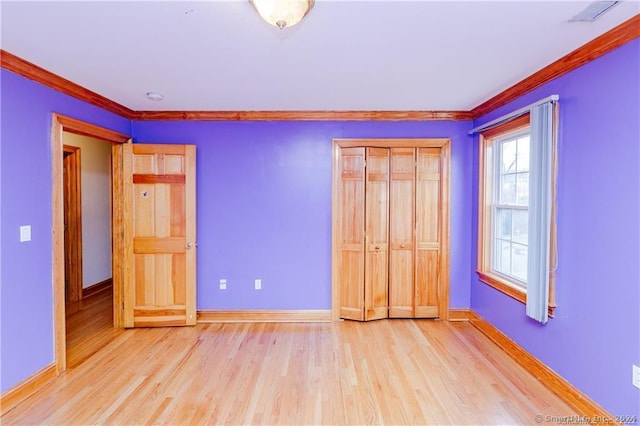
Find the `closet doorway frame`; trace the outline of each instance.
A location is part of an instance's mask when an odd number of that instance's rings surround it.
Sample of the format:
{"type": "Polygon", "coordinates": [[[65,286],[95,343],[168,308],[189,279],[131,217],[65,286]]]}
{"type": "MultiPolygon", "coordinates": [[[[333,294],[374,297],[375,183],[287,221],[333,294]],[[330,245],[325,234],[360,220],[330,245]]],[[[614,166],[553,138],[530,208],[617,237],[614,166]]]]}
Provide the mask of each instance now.
{"type": "Polygon", "coordinates": [[[340,215],[340,207],[338,203],[338,191],[340,180],[338,164],[340,151],[342,148],[363,147],[392,148],[440,148],[442,157],[441,184],[441,200],[440,211],[441,217],[439,233],[441,237],[441,249],[440,263],[441,279],[439,285],[439,292],[438,307],[440,320],[449,320],[450,282],[450,178],[451,140],[447,138],[358,138],[356,139],[333,139],[332,146],[332,248],[331,258],[332,268],[331,274],[332,302],[331,312],[332,321],[340,321],[340,295],[338,262],[339,264],[339,231],[341,226],[340,215]]]}

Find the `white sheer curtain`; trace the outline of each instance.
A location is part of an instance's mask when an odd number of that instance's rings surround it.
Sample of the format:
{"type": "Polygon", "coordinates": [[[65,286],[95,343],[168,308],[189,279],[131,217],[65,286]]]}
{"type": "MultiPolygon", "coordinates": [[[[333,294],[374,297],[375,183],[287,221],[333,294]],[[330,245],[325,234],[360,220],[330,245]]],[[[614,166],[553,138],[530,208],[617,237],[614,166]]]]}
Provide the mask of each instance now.
{"type": "Polygon", "coordinates": [[[551,229],[553,161],[554,149],[553,102],[548,102],[531,108],[530,123],[530,152],[529,209],[528,258],[527,282],[526,315],[542,323],[547,323],[548,317],[550,266],[550,239],[551,229]]]}

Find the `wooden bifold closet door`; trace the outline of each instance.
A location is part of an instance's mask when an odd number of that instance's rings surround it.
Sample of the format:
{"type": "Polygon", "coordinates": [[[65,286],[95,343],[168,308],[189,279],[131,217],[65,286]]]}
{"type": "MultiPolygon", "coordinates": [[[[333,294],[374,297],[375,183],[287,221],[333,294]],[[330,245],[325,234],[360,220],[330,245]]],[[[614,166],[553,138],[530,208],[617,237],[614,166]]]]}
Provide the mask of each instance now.
{"type": "Polygon", "coordinates": [[[339,219],[338,240],[338,280],[341,318],[364,321],[385,318],[436,318],[440,316],[439,307],[443,302],[441,293],[442,235],[441,229],[443,196],[442,174],[443,148],[387,147],[363,147],[339,148],[337,160],[337,198],[339,219]]]}

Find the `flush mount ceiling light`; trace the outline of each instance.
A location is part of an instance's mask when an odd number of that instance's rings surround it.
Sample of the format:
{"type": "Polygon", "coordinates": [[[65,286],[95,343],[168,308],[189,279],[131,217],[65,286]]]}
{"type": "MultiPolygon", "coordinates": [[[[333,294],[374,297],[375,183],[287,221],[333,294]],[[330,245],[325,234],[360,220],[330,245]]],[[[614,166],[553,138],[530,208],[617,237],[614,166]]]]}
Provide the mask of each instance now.
{"type": "Polygon", "coordinates": [[[264,20],[270,24],[283,29],[297,24],[307,15],[314,5],[315,0],[248,0],[264,20]]]}

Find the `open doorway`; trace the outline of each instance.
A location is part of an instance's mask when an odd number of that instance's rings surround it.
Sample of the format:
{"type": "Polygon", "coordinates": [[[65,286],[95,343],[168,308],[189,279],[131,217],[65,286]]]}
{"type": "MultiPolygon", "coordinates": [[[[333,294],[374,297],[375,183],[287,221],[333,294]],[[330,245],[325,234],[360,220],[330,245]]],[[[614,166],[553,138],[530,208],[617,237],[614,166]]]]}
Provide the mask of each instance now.
{"type": "Polygon", "coordinates": [[[63,186],[65,273],[65,306],[67,367],[74,368],[106,345],[118,331],[113,328],[113,315],[111,221],[112,211],[111,143],[100,139],[64,131],[62,136],[63,150],[63,186]]]}
{"type": "Polygon", "coordinates": [[[51,150],[52,154],[53,270],[53,298],[55,341],[55,361],[57,374],[67,369],[67,360],[70,367],[76,366],[113,340],[123,329],[113,327],[114,306],[113,302],[112,281],[119,282],[117,261],[113,261],[113,226],[115,214],[112,205],[114,175],[111,154],[113,145],[127,142],[128,136],[65,116],[53,114],[51,150]],[[102,160],[101,173],[91,169],[88,174],[82,174],[83,164],[92,167],[91,151],[73,141],[78,137],[87,137],[105,153],[102,160]],[[106,181],[101,190],[89,189],[84,185],[100,176],[99,180],[106,181]],[[102,218],[102,226],[87,222],[87,218],[97,216],[102,218]],[[88,251],[87,247],[100,245],[102,249],[88,251]],[[91,210],[83,211],[81,205],[86,204],[91,210]],[[69,231],[70,225],[76,226],[73,232],[69,231]],[[96,238],[99,233],[102,237],[96,238]]]}

